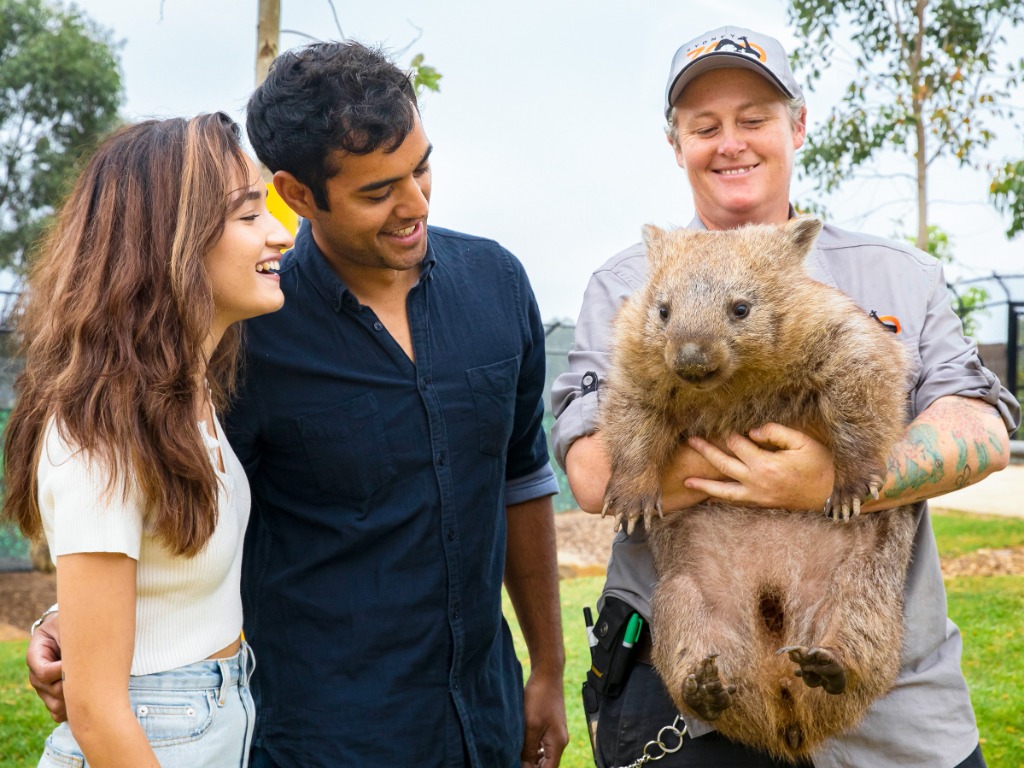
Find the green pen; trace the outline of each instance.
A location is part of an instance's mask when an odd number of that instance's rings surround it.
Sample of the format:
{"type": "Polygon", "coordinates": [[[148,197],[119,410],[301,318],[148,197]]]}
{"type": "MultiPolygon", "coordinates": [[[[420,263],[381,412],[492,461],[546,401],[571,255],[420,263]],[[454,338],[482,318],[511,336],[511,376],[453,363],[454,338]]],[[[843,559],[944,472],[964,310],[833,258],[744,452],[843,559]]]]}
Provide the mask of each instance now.
{"type": "Polygon", "coordinates": [[[622,643],[623,647],[628,648],[632,648],[635,643],[639,638],[643,623],[642,617],[637,613],[633,613],[629,619],[622,643]]]}

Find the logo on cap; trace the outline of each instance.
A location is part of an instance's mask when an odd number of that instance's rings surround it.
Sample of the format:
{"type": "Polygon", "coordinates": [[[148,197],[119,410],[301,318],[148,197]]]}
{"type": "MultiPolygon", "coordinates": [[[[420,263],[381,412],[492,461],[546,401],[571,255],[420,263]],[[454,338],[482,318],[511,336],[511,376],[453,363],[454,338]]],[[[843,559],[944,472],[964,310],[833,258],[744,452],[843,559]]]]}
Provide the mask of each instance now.
{"type": "Polygon", "coordinates": [[[686,55],[691,62],[705,55],[718,52],[726,48],[731,48],[735,52],[752,56],[762,63],[766,63],[767,57],[764,49],[759,45],[751,44],[746,36],[740,35],[735,39],[743,41],[742,45],[730,38],[724,38],[715,43],[714,41],[701,45],[690,51],[686,55]]]}

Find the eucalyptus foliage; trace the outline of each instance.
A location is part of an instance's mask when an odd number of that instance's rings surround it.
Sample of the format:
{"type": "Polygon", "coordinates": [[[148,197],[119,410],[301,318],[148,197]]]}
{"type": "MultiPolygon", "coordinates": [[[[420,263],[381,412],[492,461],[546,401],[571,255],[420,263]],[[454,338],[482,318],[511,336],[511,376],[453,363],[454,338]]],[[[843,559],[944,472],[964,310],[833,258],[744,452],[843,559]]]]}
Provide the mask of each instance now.
{"type": "Polygon", "coordinates": [[[949,158],[962,165],[981,168],[983,151],[994,139],[994,127],[1014,117],[1007,99],[1024,73],[1024,58],[1006,44],[1005,31],[1024,22],[1024,4],[1019,0],[790,0],[789,15],[801,42],[794,54],[794,65],[814,87],[836,57],[853,58],[854,78],[841,93],[818,136],[810,136],[800,156],[801,174],[816,181],[821,191],[832,191],[885,148],[912,155],[918,207],[916,244],[924,249],[928,242],[927,171],[938,158],[949,158]]]}
{"type": "Polygon", "coordinates": [[[1012,238],[1024,231],[1024,159],[1007,164],[997,174],[990,187],[990,193],[998,209],[1010,215],[1012,221],[1006,232],[1007,237],[1012,238]]]}
{"type": "Polygon", "coordinates": [[[110,35],[73,6],[66,7],[43,0],[0,0],[0,267],[24,268],[31,248],[60,199],[81,155],[94,145],[96,139],[116,125],[123,96],[117,48],[110,35]]]}
{"type": "Polygon", "coordinates": [[[422,94],[426,90],[440,92],[440,81],[443,76],[437,69],[424,63],[424,54],[419,53],[411,60],[410,68],[413,84],[418,94],[422,94]]]}

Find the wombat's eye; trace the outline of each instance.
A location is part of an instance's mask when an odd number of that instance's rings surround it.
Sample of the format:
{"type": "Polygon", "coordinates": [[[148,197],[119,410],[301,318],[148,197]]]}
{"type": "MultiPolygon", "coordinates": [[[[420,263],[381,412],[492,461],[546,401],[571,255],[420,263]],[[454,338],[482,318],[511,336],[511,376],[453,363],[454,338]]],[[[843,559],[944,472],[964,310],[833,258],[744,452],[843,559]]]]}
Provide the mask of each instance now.
{"type": "Polygon", "coordinates": [[[659,312],[660,316],[663,320],[668,320],[670,313],[668,305],[661,305],[659,308],[659,312]]]}
{"type": "Polygon", "coordinates": [[[738,302],[733,306],[732,311],[734,317],[741,319],[747,316],[750,310],[750,306],[745,302],[738,302]]]}

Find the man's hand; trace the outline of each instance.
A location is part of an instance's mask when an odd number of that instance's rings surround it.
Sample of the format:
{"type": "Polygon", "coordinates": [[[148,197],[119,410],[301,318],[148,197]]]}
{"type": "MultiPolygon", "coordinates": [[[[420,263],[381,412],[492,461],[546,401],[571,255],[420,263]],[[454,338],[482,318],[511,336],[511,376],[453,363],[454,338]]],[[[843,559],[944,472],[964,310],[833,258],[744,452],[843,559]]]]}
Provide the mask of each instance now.
{"type": "Polygon", "coordinates": [[[36,629],[29,643],[26,655],[26,662],[29,669],[29,681],[47,708],[52,719],[58,723],[66,721],[67,717],[63,691],[62,668],[59,634],[59,622],[57,614],[51,614],[36,629]]]}
{"type": "Polygon", "coordinates": [[[563,688],[560,676],[550,678],[531,673],[524,689],[524,708],[525,722],[524,743],[521,755],[521,768],[556,768],[560,763],[561,756],[568,742],[568,736],[563,688]]]}
{"type": "Polygon", "coordinates": [[[807,434],[778,424],[770,423],[749,431],[749,438],[735,433],[725,439],[726,450],[699,438],[690,438],[687,443],[725,477],[724,481],[689,476],[684,484],[688,488],[725,501],[746,506],[771,507],[793,510],[820,510],[833,489],[834,475],[832,455],[827,447],[807,434]]]}

